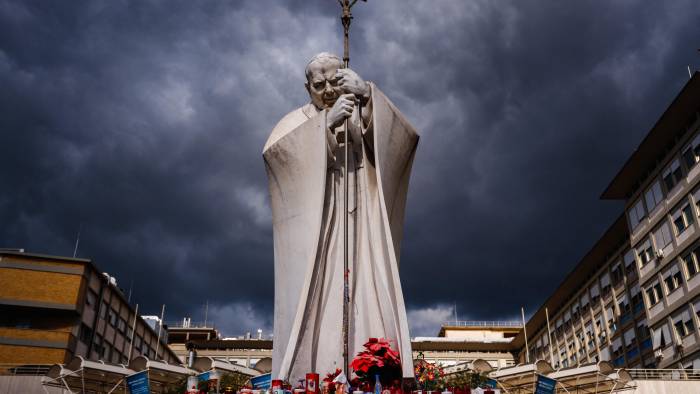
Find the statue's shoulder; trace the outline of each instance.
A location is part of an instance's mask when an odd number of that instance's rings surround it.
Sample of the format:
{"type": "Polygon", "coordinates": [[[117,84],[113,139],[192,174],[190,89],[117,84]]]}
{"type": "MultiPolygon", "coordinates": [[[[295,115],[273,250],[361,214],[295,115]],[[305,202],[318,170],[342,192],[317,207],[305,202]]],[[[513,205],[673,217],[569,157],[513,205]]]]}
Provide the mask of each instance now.
{"type": "Polygon", "coordinates": [[[281,119],[272,130],[264,147],[263,153],[272,145],[287,134],[305,122],[312,117],[318,114],[318,112],[313,105],[309,103],[290,112],[281,119]]]}

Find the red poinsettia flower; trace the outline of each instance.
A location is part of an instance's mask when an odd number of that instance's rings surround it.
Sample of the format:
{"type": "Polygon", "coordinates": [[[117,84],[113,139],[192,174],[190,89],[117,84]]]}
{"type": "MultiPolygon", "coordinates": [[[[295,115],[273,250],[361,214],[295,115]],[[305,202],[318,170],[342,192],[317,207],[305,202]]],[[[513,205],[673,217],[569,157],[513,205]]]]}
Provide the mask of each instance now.
{"type": "Polygon", "coordinates": [[[358,353],[352,361],[351,366],[358,378],[363,382],[374,383],[374,375],[379,375],[382,381],[392,382],[390,379],[400,378],[401,372],[401,365],[399,353],[392,349],[389,340],[382,338],[371,338],[363,345],[365,350],[358,353]]]}
{"type": "Polygon", "coordinates": [[[324,379],[323,378],[323,382],[325,382],[332,383],[335,378],[342,372],[341,369],[337,368],[334,373],[328,373],[324,379]]]}

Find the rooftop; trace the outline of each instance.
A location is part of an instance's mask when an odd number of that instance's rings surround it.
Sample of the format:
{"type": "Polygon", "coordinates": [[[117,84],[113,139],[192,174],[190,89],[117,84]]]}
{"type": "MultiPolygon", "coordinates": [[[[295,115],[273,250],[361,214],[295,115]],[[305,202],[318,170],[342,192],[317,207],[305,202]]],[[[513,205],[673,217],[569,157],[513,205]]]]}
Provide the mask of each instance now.
{"type": "Polygon", "coordinates": [[[629,198],[645,179],[647,174],[655,168],[664,157],[668,151],[686,131],[687,127],[695,121],[700,107],[700,72],[696,71],[689,80],[629,158],[601,195],[601,199],[620,200],[629,198]]]}

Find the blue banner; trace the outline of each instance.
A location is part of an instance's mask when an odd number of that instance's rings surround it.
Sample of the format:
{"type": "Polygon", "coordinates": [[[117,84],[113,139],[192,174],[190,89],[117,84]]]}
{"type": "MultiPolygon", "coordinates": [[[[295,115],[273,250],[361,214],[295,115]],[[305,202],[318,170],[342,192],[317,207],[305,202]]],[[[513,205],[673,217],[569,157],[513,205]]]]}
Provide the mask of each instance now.
{"type": "Polygon", "coordinates": [[[126,381],[129,388],[130,394],[150,394],[150,389],[148,375],[148,371],[143,371],[126,377],[126,381]]]}
{"type": "Polygon", "coordinates": [[[555,394],[556,380],[540,375],[538,375],[536,385],[535,394],[555,394]]]}
{"type": "Polygon", "coordinates": [[[199,374],[198,377],[199,381],[206,381],[210,380],[210,373],[209,371],[199,374]]]}
{"type": "Polygon", "coordinates": [[[497,383],[496,381],[492,379],[488,379],[485,383],[484,385],[487,387],[494,389],[498,388],[497,387],[497,383]]]}
{"type": "Polygon", "coordinates": [[[271,386],[271,373],[266,374],[250,378],[253,389],[269,389],[271,386]]]}

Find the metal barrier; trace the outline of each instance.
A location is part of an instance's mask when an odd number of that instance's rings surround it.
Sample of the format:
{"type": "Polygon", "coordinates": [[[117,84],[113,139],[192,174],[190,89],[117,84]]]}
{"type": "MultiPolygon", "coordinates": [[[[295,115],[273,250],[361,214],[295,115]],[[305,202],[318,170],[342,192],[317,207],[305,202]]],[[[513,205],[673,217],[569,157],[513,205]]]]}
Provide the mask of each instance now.
{"type": "Polygon", "coordinates": [[[665,380],[700,381],[700,370],[695,369],[682,370],[684,369],[626,369],[626,370],[634,380],[665,380]]]}
{"type": "Polygon", "coordinates": [[[518,321],[446,321],[442,326],[463,327],[507,327],[520,328],[522,327],[522,323],[518,321]]]}
{"type": "Polygon", "coordinates": [[[0,364],[0,376],[44,376],[48,371],[52,365],[48,364],[24,365],[12,364],[0,364]]]}

